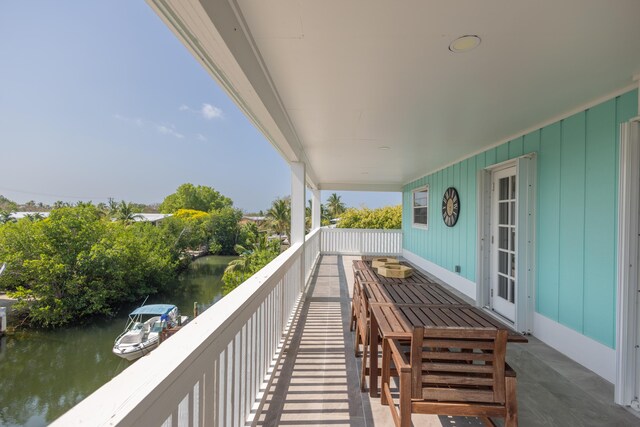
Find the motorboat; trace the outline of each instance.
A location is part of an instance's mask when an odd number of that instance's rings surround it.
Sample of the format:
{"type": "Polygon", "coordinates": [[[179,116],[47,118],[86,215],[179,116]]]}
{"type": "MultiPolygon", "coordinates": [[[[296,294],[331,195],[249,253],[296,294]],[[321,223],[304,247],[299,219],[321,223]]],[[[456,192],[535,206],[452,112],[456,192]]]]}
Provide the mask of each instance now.
{"type": "Polygon", "coordinates": [[[127,360],[132,361],[137,359],[149,353],[159,345],[163,331],[170,331],[180,327],[187,322],[188,317],[180,315],[177,306],[170,304],[152,304],[140,306],[129,314],[128,320],[124,330],[116,339],[113,348],[113,353],[118,356],[127,360]]]}

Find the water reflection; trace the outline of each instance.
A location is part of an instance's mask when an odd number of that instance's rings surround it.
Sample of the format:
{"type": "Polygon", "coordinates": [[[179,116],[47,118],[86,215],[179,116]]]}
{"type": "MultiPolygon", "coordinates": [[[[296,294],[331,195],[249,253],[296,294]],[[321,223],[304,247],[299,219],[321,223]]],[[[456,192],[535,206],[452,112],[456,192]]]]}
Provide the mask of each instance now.
{"type": "MultiPolygon", "coordinates": [[[[123,312],[115,319],[97,321],[92,324],[55,331],[27,331],[0,338],[0,427],[41,427],[55,419],[131,364],[111,354],[114,339],[124,328],[127,313],[123,312]]],[[[227,264],[232,258],[226,257],[207,257],[198,260],[181,276],[172,295],[153,298],[156,302],[169,302],[178,305],[182,313],[192,316],[193,302],[210,304],[221,298],[222,283],[220,279],[227,264]]]]}

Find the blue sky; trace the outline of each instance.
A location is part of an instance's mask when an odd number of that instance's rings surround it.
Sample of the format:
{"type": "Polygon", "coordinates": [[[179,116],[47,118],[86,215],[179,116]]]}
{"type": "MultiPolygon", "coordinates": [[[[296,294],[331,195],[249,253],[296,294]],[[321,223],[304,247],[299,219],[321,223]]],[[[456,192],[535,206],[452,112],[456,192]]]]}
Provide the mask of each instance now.
{"type": "MultiPolygon", "coordinates": [[[[247,211],[267,209],[273,199],[290,194],[290,173],[288,165],[268,142],[250,123],[187,50],[143,1],[118,0],[92,1],[13,1],[0,3],[0,194],[18,202],[33,200],[47,202],[89,200],[100,202],[110,197],[145,203],[159,202],[184,182],[210,186],[233,199],[236,206],[247,211]]],[[[400,203],[400,193],[338,192],[347,205],[375,207],[400,203]]],[[[324,202],[331,192],[321,193],[324,202]]]]}

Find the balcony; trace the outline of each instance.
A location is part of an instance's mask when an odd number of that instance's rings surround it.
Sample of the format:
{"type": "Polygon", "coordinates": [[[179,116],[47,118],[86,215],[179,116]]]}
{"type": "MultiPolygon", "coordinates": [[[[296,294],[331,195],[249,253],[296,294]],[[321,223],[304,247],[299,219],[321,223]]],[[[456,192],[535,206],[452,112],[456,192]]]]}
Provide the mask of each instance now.
{"type": "MultiPolygon", "coordinates": [[[[182,426],[306,425],[393,426],[389,409],[359,390],[359,360],[354,357],[353,338],[348,325],[352,282],[351,261],[360,255],[401,253],[401,231],[315,229],[304,241],[293,246],[148,356],[140,360],[58,419],[53,425],[182,426]]],[[[613,403],[613,385],[531,337],[528,344],[508,344],[508,360],[518,374],[519,417],[523,426],[574,425],[636,425],[639,419],[613,403]]],[[[476,419],[413,415],[415,425],[439,426],[478,425],[476,419]]]]}

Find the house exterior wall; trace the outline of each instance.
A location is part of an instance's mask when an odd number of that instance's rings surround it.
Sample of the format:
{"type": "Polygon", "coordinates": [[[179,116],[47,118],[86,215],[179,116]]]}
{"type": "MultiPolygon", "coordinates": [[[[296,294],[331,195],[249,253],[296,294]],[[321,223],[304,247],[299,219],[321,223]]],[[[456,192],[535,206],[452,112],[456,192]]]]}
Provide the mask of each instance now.
{"type": "Polygon", "coordinates": [[[403,190],[403,217],[404,249],[471,282],[476,282],[477,196],[477,172],[489,166],[533,152],[537,154],[537,192],[536,245],[537,270],[535,312],[611,348],[615,348],[615,316],[619,124],[638,114],[638,92],[633,90],[535,131],[522,136],[407,184],[403,190]],[[429,185],[429,223],[427,229],[412,227],[412,190],[429,185]],[[446,227],[441,217],[441,203],[445,189],[451,186],[457,188],[460,198],[460,218],[453,228],[446,227]],[[455,266],[460,266],[460,273],[455,273],[455,266]]]}

